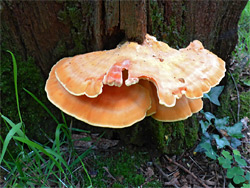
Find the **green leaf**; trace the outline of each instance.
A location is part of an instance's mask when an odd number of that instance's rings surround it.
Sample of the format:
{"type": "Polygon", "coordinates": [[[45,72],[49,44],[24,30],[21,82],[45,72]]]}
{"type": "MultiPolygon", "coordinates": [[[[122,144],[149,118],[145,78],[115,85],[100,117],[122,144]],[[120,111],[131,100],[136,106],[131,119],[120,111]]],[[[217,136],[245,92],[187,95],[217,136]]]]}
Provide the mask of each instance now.
{"type": "Polygon", "coordinates": [[[245,182],[245,178],[242,176],[239,175],[235,176],[233,180],[235,184],[239,184],[245,182]]]}
{"type": "Polygon", "coordinates": [[[201,120],[199,122],[201,126],[202,132],[204,134],[205,134],[210,124],[209,122],[205,121],[205,122],[201,120]]]}
{"type": "Polygon", "coordinates": [[[245,160],[241,158],[242,157],[237,155],[233,157],[235,158],[235,160],[239,165],[240,166],[247,166],[247,164],[245,160]]]}
{"type": "Polygon", "coordinates": [[[231,188],[236,188],[231,184],[233,183],[229,183],[228,187],[231,188]]]}
{"type": "Polygon", "coordinates": [[[246,172],[246,177],[245,175],[246,180],[248,180],[250,184],[250,172],[246,172]]]}
{"type": "Polygon", "coordinates": [[[220,119],[215,118],[215,126],[217,130],[226,129],[226,125],[229,123],[229,117],[225,117],[220,119]]]}
{"type": "Polygon", "coordinates": [[[250,188],[250,184],[242,184],[244,185],[240,188],[250,188]]]}
{"type": "Polygon", "coordinates": [[[212,159],[216,160],[217,156],[216,152],[214,151],[210,143],[202,143],[201,146],[202,147],[207,151],[205,152],[206,156],[212,159]]]}
{"type": "Polygon", "coordinates": [[[218,87],[211,88],[211,90],[206,94],[204,94],[204,98],[208,98],[210,101],[216,105],[220,106],[220,102],[219,102],[218,98],[223,90],[224,88],[224,86],[216,86],[218,87]]]}
{"type": "Polygon", "coordinates": [[[232,137],[231,138],[231,146],[235,149],[239,146],[241,145],[241,141],[239,139],[232,137]]]}
{"type": "Polygon", "coordinates": [[[211,123],[212,118],[213,119],[217,119],[216,118],[213,114],[209,112],[205,112],[204,114],[206,119],[211,123]]]}
{"type": "Polygon", "coordinates": [[[240,80],[245,84],[243,85],[250,86],[250,79],[244,79],[246,80],[240,80]]]}
{"type": "Polygon", "coordinates": [[[227,172],[227,177],[231,179],[236,176],[244,175],[244,170],[239,167],[232,167],[234,168],[229,168],[227,172]]]}
{"type": "Polygon", "coordinates": [[[223,150],[222,153],[223,156],[228,159],[231,160],[233,159],[232,155],[229,155],[231,154],[227,151],[223,150]]]}
{"type": "Polygon", "coordinates": [[[228,159],[221,156],[217,159],[219,160],[219,164],[223,166],[221,167],[228,169],[226,168],[231,168],[231,160],[228,159]]]}
{"type": "Polygon", "coordinates": [[[230,144],[226,138],[224,137],[220,138],[219,135],[215,134],[214,133],[213,137],[216,141],[217,144],[219,148],[222,148],[227,145],[229,146],[230,144]]]}
{"type": "Polygon", "coordinates": [[[242,133],[241,134],[243,124],[240,122],[237,123],[232,126],[228,127],[227,126],[225,130],[226,130],[229,136],[237,138],[241,138],[244,137],[242,133]]]}
{"type": "Polygon", "coordinates": [[[239,151],[235,149],[236,150],[233,150],[234,155],[238,156],[242,156],[241,155],[239,151]]]}
{"type": "Polygon", "coordinates": [[[200,153],[204,152],[205,154],[206,149],[204,149],[202,145],[203,143],[207,143],[211,145],[210,138],[206,136],[202,136],[201,139],[200,144],[196,147],[194,151],[197,152],[202,152],[200,153]]]}

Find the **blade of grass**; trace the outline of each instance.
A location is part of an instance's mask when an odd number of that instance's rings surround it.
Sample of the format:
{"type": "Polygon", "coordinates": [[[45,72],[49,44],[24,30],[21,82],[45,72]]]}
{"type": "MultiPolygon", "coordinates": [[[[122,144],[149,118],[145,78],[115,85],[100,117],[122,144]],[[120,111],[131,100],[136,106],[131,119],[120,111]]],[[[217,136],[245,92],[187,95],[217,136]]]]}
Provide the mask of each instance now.
{"type": "MultiPolygon", "coordinates": [[[[6,177],[5,176],[6,181],[10,181],[10,182],[17,179],[15,173],[17,169],[16,165],[6,177]]],[[[9,185],[14,185],[11,183],[9,183],[9,185]]]]}
{"type": "Polygon", "coordinates": [[[24,122],[22,120],[20,109],[19,102],[18,92],[17,83],[17,67],[16,60],[14,55],[11,51],[7,50],[7,52],[11,54],[13,65],[14,81],[15,92],[16,98],[17,108],[20,121],[20,122],[24,122]]]}
{"type": "Polygon", "coordinates": [[[23,171],[23,167],[19,161],[17,160],[15,164],[16,164],[17,170],[19,173],[21,177],[18,178],[25,180],[23,179],[26,179],[27,178],[24,172],[23,171]]]}
{"type": "Polygon", "coordinates": [[[64,171],[57,161],[54,158],[48,151],[38,144],[29,140],[29,139],[24,138],[16,136],[13,136],[13,138],[30,146],[36,148],[41,152],[48,156],[51,160],[55,162],[56,166],[61,170],[64,171]]]}
{"type": "Polygon", "coordinates": [[[67,124],[65,116],[63,112],[61,110],[61,114],[63,119],[64,124],[67,126],[67,124]]]}
{"type": "Polygon", "coordinates": [[[47,170],[44,171],[48,173],[44,173],[48,175],[47,176],[44,180],[46,183],[48,181],[49,175],[50,177],[52,173],[62,184],[66,186],[64,182],[56,175],[56,171],[53,170],[53,168],[55,164],[53,161],[51,165],[47,165],[48,172],[47,170]]]}
{"type": "Polygon", "coordinates": [[[87,187],[92,187],[93,185],[92,186],[92,181],[85,166],[81,159],[80,160],[80,161],[85,172],[90,183],[90,186],[87,187]]]}
{"type": "Polygon", "coordinates": [[[60,154],[61,153],[60,150],[60,145],[61,147],[60,140],[60,135],[61,131],[60,131],[62,126],[65,124],[59,124],[56,129],[55,136],[55,142],[54,142],[56,146],[57,153],[60,154]]]}
{"type": "Polygon", "coordinates": [[[64,170],[58,162],[57,159],[65,166],[68,171],[72,174],[72,173],[69,167],[66,162],[62,157],[62,156],[49,148],[44,149],[43,147],[36,143],[31,141],[28,139],[20,137],[14,136],[13,137],[13,138],[28,145],[29,146],[33,147],[37,149],[41,152],[48,156],[54,163],[55,161],[55,164],[58,168],[59,170],[63,172],[63,173],[66,177],[67,178],[66,174],[64,170]],[[55,158],[54,160],[54,156],[56,158],[56,159],[55,158]]]}
{"type": "MultiPolygon", "coordinates": [[[[56,129],[55,136],[55,142],[53,142],[53,147],[51,148],[55,148],[55,147],[57,148],[57,152],[60,153],[60,145],[64,144],[65,143],[67,142],[60,143],[60,137],[61,129],[64,133],[64,137],[66,134],[66,136],[69,140],[70,138],[69,134],[67,130],[67,126],[64,124],[59,124],[56,129]]],[[[65,140],[64,138],[63,140],[65,140]]]]}
{"type": "MultiPolygon", "coordinates": [[[[15,128],[15,125],[10,119],[3,115],[0,116],[13,128],[14,126],[15,128]]],[[[25,137],[25,134],[21,131],[23,130],[18,129],[20,130],[17,130],[17,134],[21,137],[25,137]]]]}
{"type": "MultiPolygon", "coordinates": [[[[15,162],[14,158],[8,149],[7,147],[7,150],[5,151],[7,151],[9,155],[13,162],[14,160],[15,162]]],[[[2,136],[0,134],[0,139],[3,145],[4,142],[2,136]]],[[[1,149],[2,149],[2,148],[1,147],[1,149]]]]}
{"type": "MultiPolygon", "coordinates": [[[[0,116],[13,128],[16,126],[11,120],[3,115],[0,116]]],[[[16,133],[21,137],[28,139],[27,136],[23,133],[21,129],[18,129],[16,133]]],[[[36,149],[31,147],[32,150],[39,156],[42,161],[44,161],[43,159],[37,151],[36,149]]],[[[26,151],[22,149],[24,148],[20,148],[23,146],[20,146],[19,150],[24,152],[26,151]]],[[[19,143],[16,142],[16,143],[19,147],[19,143]]]]}
{"type": "Polygon", "coordinates": [[[13,126],[13,127],[8,133],[6,136],[5,140],[4,141],[2,150],[0,160],[0,165],[2,161],[4,156],[7,149],[7,147],[10,141],[17,132],[21,130],[20,129],[22,125],[21,121],[20,123],[16,124],[18,125],[13,126]]]}
{"type": "Polygon", "coordinates": [[[42,106],[47,112],[54,120],[58,125],[59,123],[59,122],[56,118],[46,106],[46,105],[43,104],[34,94],[27,90],[28,89],[23,88],[28,94],[42,106]]]}
{"type": "Polygon", "coordinates": [[[10,173],[9,169],[10,171],[12,169],[8,162],[7,161],[3,159],[3,162],[9,170],[8,170],[2,166],[0,166],[1,168],[9,174],[10,173]]]}
{"type": "Polygon", "coordinates": [[[76,128],[71,128],[72,131],[82,132],[85,133],[90,133],[90,131],[88,131],[76,128]]]}
{"type": "Polygon", "coordinates": [[[99,137],[95,143],[83,153],[79,156],[78,157],[77,159],[73,161],[74,162],[70,164],[70,167],[72,167],[76,164],[80,162],[79,161],[83,159],[88,153],[90,153],[91,150],[98,141],[99,143],[99,141],[103,135],[104,135],[106,131],[104,131],[99,137]]]}

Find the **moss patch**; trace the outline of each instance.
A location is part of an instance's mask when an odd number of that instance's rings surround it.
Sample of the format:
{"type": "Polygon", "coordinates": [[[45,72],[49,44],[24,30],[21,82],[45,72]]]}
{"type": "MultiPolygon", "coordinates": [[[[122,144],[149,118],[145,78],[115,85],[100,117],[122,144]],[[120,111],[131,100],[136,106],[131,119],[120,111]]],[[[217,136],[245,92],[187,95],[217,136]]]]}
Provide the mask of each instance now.
{"type": "MultiPolygon", "coordinates": [[[[151,0],[149,4],[150,12],[150,17],[152,21],[152,34],[157,37],[157,39],[165,42],[174,48],[178,48],[183,47],[187,44],[186,39],[185,29],[184,25],[179,25],[177,24],[175,15],[180,13],[173,13],[169,19],[169,23],[165,20],[164,15],[164,7],[159,5],[160,4],[156,1],[151,0]]],[[[185,8],[184,5],[182,5],[182,9],[184,12],[185,8]]],[[[180,8],[178,7],[173,8],[173,10],[177,10],[180,8]]],[[[172,3],[174,7],[175,7],[175,3],[173,1],[172,3]]]]}
{"type": "Polygon", "coordinates": [[[150,117],[148,117],[144,120],[131,127],[115,131],[119,136],[121,140],[128,144],[133,144],[139,146],[145,146],[161,153],[178,154],[182,152],[186,149],[192,147],[195,143],[198,137],[198,131],[199,125],[195,115],[184,121],[175,122],[171,123],[167,123],[159,122],[150,117]]]}
{"type": "Polygon", "coordinates": [[[185,150],[193,146],[195,143],[198,137],[198,130],[199,124],[194,114],[193,116],[186,120],[172,123],[164,123],[165,129],[165,141],[164,152],[171,154],[179,154],[183,152],[185,150]]]}
{"type": "Polygon", "coordinates": [[[93,23],[92,17],[94,18],[93,14],[94,14],[93,6],[91,6],[91,2],[88,3],[84,2],[75,2],[67,1],[64,10],[59,11],[58,16],[58,17],[61,21],[62,22],[67,25],[70,25],[70,30],[69,37],[65,38],[58,42],[56,47],[53,53],[54,53],[56,57],[75,56],[73,55],[80,54],[90,51],[92,49],[88,49],[88,47],[92,41],[90,41],[92,32],[89,28],[91,28],[93,23]]]}
{"type": "MultiPolygon", "coordinates": [[[[90,165],[91,169],[90,171],[97,175],[94,177],[92,177],[93,186],[96,187],[137,187],[141,185],[145,182],[146,177],[140,169],[142,166],[146,166],[147,162],[151,161],[148,153],[144,152],[137,152],[131,153],[127,151],[116,153],[112,153],[112,156],[108,156],[106,157],[98,155],[97,158],[92,161],[93,164],[90,165]],[[115,182],[108,174],[104,168],[107,168],[110,173],[116,180],[115,182]]],[[[161,183],[155,180],[150,182],[150,184],[145,184],[145,187],[152,187],[150,186],[158,187],[162,187],[161,183]]]]}
{"type": "MultiPolygon", "coordinates": [[[[223,117],[227,116],[229,117],[229,121],[233,122],[237,120],[238,102],[238,98],[236,90],[232,80],[229,74],[227,76],[227,84],[225,89],[223,93],[220,97],[221,105],[218,109],[218,113],[219,117],[223,117]]],[[[239,119],[241,119],[244,117],[249,117],[250,115],[249,107],[250,105],[250,91],[239,92],[240,104],[240,108],[239,119]]],[[[237,70],[233,73],[233,76],[235,80],[236,83],[240,83],[240,78],[239,76],[240,72],[241,71],[237,70]]]]}

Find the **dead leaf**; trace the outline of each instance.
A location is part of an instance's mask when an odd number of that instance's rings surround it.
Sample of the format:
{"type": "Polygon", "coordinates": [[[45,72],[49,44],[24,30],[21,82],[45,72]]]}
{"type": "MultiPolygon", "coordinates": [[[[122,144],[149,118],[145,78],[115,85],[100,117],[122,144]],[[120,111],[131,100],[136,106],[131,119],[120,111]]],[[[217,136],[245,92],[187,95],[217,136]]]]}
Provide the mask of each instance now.
{"type": "Polygon", "coordinates": [[[249,118],[247,117],[245,117],[241,119],[241,123],[242,123],[244,128],[248,128],[249,118]]]}
{"type": "Polygon", "coordinates": [[[177,170],[178,167],[175,165],[169,165],[166,167],[168,170],[168,171],[172,172],[176,170],[177,170]]]}
{"type": "Polygon", "coordinates": [[[147,168],[145,174],[145,175],[147,178],[151,178],[154,174],[154,172],[152,168],[148,167],[147,168]]]}
{"type": "Polygon", "coordinates": [[[103,138],[98,138],[100,137],[99,134],[92,134],[82,133],[80,134],[72,134],[72,139],[76,141],[74,141],[74,146],[83,147],[81,148],[87,149],[91,147],[93,148],[91,149],[101,149],[105,150],[111,147],[117,146],[116,145],[120,142],[117,140],[111,140],[103,138]]]}
{"type": "Polygon", "coordinates": [[[205,180],[205,183],[210,186],[215,186],[216,184],[216,182],[208,180],[205,180]]]}
{"type": "Polygon", "coordinates": [[[173,178],[168,182],[163,183],[165,184],[163,185],[168,186],[172,185],[172,186],[176,187],[177,186],[175,185],[180,186],[180,183],[179,183],[177,178],[173,178]]]}
{"type": "Polygon", "coordinates": [[[176,178],[180,175],[180,172],[178,171],[174,173],[173,176],[173,177],[177,177],[176,178]]]}

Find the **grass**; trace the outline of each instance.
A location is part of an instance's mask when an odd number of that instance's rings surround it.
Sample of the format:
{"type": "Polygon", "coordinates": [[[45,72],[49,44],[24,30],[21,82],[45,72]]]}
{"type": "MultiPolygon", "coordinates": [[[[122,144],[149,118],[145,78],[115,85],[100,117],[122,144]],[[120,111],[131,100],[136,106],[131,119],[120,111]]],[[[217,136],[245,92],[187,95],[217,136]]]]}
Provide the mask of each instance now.
{"type": "Polygon", "coordinates": [[[0,115],[4,123],[8,130],[8,133],[4,139],[0,134],[0,139],[2,143],[2,149],[0,157],[0,181],[5,183],[0,186],[7,187],[75,187],[76,185],[82,187],[104,187],[108,186],[117,187],[135,187],[144,184],[144,187],[161,187],[161,183],[156,180],[150,180],[145,185],[146,177],[145,173],[139,172],[142,163],[146,164],[149,159],[149,154],[140,152],[133,154],[126,152],[120,152],[114,156],[105,158],[98,156],[94,159],[91,166],[85,167],[84,160],[91,152],[91,148],[84,152],[79,152],[74,146],[74,140],[71,133],[77,134],[89,132],[68,126],[66,119],[62,113],[63,122],[60,122],[51,112],[43,102],[38,99],[35,95],[26,89],[23,90],[32,97],[51,117],[56,125],[54,139],[52,139],[44,133],[44,137],[47,137],[47,142],[43,144],[31,139],[26,135],[25,128],[25,122],[23,122],[22,113],[20,109],[19,94],[17,80],[17,63],[15,57],[12,52],[8,51],[12,57],[13,67],[14,87],[16,99],[16,107],[18,112],[19,122],[15,123],[3,114],[0,115]],[[115,177],[116,181],[107,176],[107,171],[104,167],[110,170],[110,173],[115,177]],[[96,176],[91,178],[88,172],[94,171],[98,172],[96,176]],[[14,155],[11,151],[14,147],[9,147],[11,143],[14,143],[16,151],[14,155]]]}
{"type": "MultiPolygon", "coordinates": [[[[19,103],[17,81],[17,67],[14,55],[9,51],[7,51],[11,54],[13,63],[13,70],[15,90],[17,108],[20,122],[19,123],[15,123],[1,113],[0,115],[9,131],[5,138],[5,140],[1,135],[0,138],[3,145],[0,158],[1,176],[4,180],[4,184],[3,187],[27,187],[25,186],[34,187],[51,187],[55,186],[64,187],[71,187],[80,181],[92,188],[92,181],[83,162],[83,158],[88,154],[89,150],[86,151],[79,156],[73,145],[72,133],[72,129],[67,126],[67,122],[60,123],[44,104],[30,92],[26,90],[25,91],[33,97],[52,117],[57,125],[55,133],[55,140],[48,139],[47,143],[43,145],[28,138],[25,133],[25,125],[22,119],[19,103]],[[19,155],[14,156],[10,151],[8,147],[10,142],[14,142],[19,155]]],[[[86,131],[75,129],[75,131],[82,132],[86,132],[86,131]]],[[[62,114],[64,121],[66,117],[62,114]]]]}

